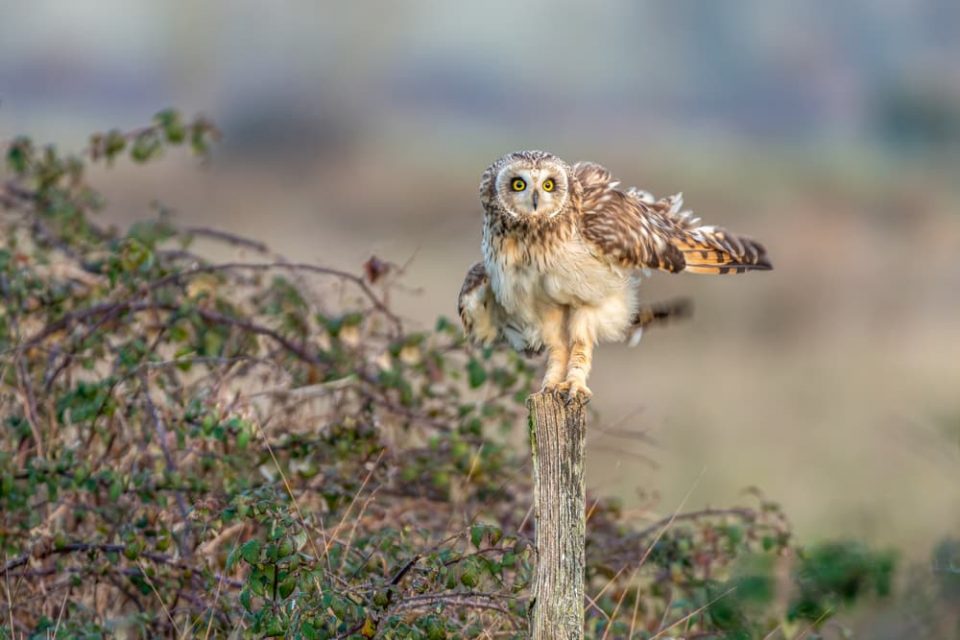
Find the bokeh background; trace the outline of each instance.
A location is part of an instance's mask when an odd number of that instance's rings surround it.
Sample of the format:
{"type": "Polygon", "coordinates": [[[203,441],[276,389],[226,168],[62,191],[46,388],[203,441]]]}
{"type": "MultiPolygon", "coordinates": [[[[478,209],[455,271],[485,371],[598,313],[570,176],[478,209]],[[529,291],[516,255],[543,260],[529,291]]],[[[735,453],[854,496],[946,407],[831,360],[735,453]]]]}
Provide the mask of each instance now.
{"type": "Polygon", "coordinates": [[[412,2],[33,0],[0,2],[0,140],[22,132],[79,149],[90,131],[136,127],[167,105],[212,116],[225,134],[211,161],[198,170],[196,159],[172,153],[155,171],[122,165],[98,178],[111,203],[103,217],[119,225],[154,214],[157,194],[183,223],[219,226],[262,239],[289,256],[355,270],[371,254],[406,266],[405,289],[393,301],[412,326],[429,327],[439,313],[455,317],[455,299],[463,273],[479,255],[481,211],[475,192],[481,171],[501,153],[520,148],[547,148],[568,160],[591,159],[607,165],[623,181],[663,195],[683,190],[688,204],[704,218],[764,240],[777,269],[771,273],[722,278],[656,275],[644,285],[647,300],[691,296],[697,308],[693,320],[647,334],[639,348],[605,347],[597,355],[588,479],[594,490],[619,496],[639,514],[672,512],[689,492],[686,507],[731,504],[751,485],[783,504],[803,541],[850,536],[899,549],[905,563],[940,572],[929,556],[939,541],[960,534],[960,8],[956,0],[808,0],[802,3],[677,1],[539,2],[412,2]]]}

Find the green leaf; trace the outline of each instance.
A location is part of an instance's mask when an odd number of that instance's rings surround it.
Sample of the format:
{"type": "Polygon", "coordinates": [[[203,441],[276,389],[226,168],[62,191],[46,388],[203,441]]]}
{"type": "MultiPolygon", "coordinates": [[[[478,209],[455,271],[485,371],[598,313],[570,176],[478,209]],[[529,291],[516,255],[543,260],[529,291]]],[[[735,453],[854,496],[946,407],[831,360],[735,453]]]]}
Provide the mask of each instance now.
{"type": "Polygon", "coordinates": [[[480,362],[472,357],[468,363],[468,379],[470,387],[475,389],[483,385],[487,378],[486,370],[480,362]]]}
{"type": "Polygon", "coordinates": [[[477,572],[473,567],[470,567],[461,574],[460,580],[463,585],[470,588],[476,587],[479,583],[479,576],[477,572]]]}
{"type": "Polygon", "coordinates": [[[172,144],[181,144],[185,139],[187,133],[179,112],[173,109],[168,109],[158,113],[155,117],[155,120],[162,129],[167,140],[172,144]]]}
{"type": "Polygon", "coordinates": [[[133,224],[127,233],[127,237],[135,239],[148,247],[152,249],[159,243],[169,239],[175,235],[176,231],[170,224],[162,221],[141,221],[133,224]]]}
{"type": "Polygon", "coordinates": [[[130,151],[131,157],[136,163],[144,163],[158,156],[162,149],[162,143],[153,131],[148,131],[138,135],[134,140],[133,144],[130,151]]]}
{"type": "Polygon", "coordinates": [[[320,633],[316,627],[309,621],[304,621],[301,626],[300,631],[307,640],[318,640],[322,637],[320,633]]]}
{"type": "Polygon", "coordinates": [[[471,542],[475,547],[479,548],[482,542],[483,536],[487,528],[483,525],[474,525],[471,527],[470,534],[471,542]]]}
{"type": "Polygon", "coordinates": [[[236,445],[238,449],[245,450],[249,444],[252,437],[252,429],[248,425],[244,424],[238,431],[236,439],[236,445]]]}
{"type": "Polygon", "coordinates": [[[302,550],[306,545],[308,541],[308,533],[302,529],[292,537],[294,544],[297,551],[302,550]]]}
{"type": "Polygon", "coordinates": [[[109,499],[114,503],[118,501],[123,492],[124,484],[120,474],[114,474],[109,491],[109,499]]]}
{"type": "Polygon", "coordinates": [[[291,574],[278,585],[278,592],[281,598],[285,599],[291,595],[296,587],[297,582],[295,574],[291,574]]]}
{"type": "Polygon", "coordinates": [[[106,135],[104,141],[104,153],[109,161],[111,160],[117,155],[125,149],[127,142],[126,137],[118,130],[111,130],[106,135]]]}
{"type": "Polygon", "coordinates": [[[258,563],[260,559],[260,551],[261,545],[258,539],[251,539],[243,544],[240,549],[241,557],[249,564],[254,565],[258,563]]]}
{"type": "Polygon", "coordinates": [[[20,137],[15,140],[10,146],[7,153],[7,164],[13,172],[21,175],[26,173],[29,167],[33,153],[32,143],[28,138],[20,137]]]}

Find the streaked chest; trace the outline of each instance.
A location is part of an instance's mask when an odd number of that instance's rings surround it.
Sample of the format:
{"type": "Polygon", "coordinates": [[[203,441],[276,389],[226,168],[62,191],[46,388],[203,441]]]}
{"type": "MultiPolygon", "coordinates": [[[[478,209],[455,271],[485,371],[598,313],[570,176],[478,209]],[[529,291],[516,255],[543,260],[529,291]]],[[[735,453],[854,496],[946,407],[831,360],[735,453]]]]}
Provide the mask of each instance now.
{"type": "Polygon", "coordinates": [[[609,297],[625,290],[629,284],[629,274],[596,256],[591,246],[582,240],[575,229],[567,229],[565,233],[535,235],[511,233],[504,234],[484,233],[484,258],[494,292],[500,304],[513,314],[533,317],[543,305],[581,305],[598,304],[609,297]]]}

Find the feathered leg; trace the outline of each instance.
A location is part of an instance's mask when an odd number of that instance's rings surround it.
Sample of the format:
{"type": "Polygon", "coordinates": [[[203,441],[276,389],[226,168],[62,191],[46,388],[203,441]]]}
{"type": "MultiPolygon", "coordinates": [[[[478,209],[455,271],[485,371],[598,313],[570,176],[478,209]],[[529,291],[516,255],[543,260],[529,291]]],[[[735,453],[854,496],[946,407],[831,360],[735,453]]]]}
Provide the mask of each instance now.
{"type": "Polygon", "coordinates": [[[542,387],[544,391],[556,387],[563,382],[568,368],[569,352],[566,322],[567,316],[567,310],[562,307],[553,307],[543,313],[543,323],[542,338],[547,351],[547,365],[542,387]]]}

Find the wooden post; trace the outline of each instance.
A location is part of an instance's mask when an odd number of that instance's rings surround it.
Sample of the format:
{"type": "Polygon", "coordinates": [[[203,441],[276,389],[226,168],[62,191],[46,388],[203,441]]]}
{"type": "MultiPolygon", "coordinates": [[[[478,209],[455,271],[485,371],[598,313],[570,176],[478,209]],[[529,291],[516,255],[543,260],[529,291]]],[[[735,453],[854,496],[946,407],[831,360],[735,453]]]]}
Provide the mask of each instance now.
{"type": "Polygon", "coordinates": [[[531,395],[527,402],[530,413],[530,434],[534,479],[534,506],[536,518],[536,532],[537,562],[531,616],[532,639],[537,640],[582,640],[584,631],[585,513],[585,469],[584,458],[586,427],[585,408],[579,400],[566,405],[565,398],[551,392],[542,392],[531,395]]]}

